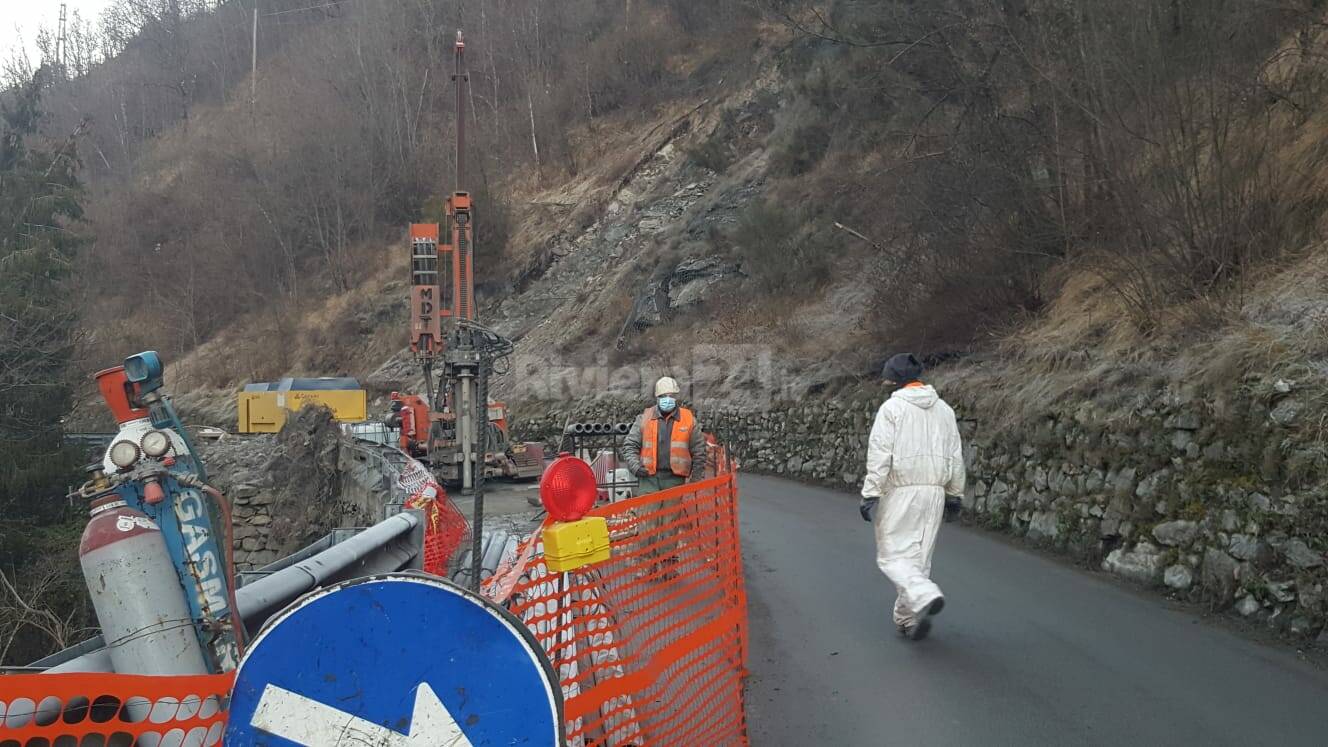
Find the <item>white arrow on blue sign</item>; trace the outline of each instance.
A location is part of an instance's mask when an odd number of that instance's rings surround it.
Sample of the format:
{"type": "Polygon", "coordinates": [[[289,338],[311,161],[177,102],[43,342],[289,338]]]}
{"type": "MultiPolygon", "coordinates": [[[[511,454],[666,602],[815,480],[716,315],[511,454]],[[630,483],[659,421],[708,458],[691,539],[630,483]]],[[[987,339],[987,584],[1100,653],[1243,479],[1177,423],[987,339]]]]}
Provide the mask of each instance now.
{"type": "Polygon", "coordinates": [[[351,581],[311,593],[280,613],[251,643],[237,672],[224,743],[229,747],[254,745],[265,747],[326,747],[374,745],[380,747],[481,747],[488,745],[562,746],[561,692],[547,658],[526,627],[504,610],[444,580],[414,575],[395,574],[351,581]]]}

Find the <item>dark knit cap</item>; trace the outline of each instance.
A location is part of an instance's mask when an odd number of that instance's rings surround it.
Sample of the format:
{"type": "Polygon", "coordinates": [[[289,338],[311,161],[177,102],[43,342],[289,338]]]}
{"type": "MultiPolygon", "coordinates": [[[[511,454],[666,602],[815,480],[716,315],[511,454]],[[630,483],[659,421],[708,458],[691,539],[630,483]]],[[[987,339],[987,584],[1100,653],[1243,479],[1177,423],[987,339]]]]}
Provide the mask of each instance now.
{"type": "Polygon", "coordinates": [[[911,353],[901,353],[890,358],[885,364],[882,374],[886,380],[899,384],[904,384],[918,379],[923,371],[923,364],[911,353]]]}

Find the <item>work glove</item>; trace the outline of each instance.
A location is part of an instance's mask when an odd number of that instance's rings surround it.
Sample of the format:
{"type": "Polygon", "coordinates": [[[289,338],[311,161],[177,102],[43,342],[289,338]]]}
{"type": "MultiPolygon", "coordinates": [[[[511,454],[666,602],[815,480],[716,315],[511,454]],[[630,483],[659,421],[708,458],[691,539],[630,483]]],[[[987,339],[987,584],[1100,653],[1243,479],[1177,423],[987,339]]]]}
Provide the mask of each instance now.
{"type": "Polygon", "coordinates": [[[648,477],[650,474],[648,470],[643,466],[637,467],[634,471],[635,477],[641,478],[648,477]]]}
{"type": "Polygon", "coordinates": [[[958,496],[946,496],[944,510],[944,522],[952,522],[958,518],[962,511],[962,499],[958,496]]]}
{"type": "Polygon", "coordinates": [[[860,502],[859,510],[863,520],[870,523],[874,521],[874,513],[880,500],[879,497],[863,497],[860,502]]]}

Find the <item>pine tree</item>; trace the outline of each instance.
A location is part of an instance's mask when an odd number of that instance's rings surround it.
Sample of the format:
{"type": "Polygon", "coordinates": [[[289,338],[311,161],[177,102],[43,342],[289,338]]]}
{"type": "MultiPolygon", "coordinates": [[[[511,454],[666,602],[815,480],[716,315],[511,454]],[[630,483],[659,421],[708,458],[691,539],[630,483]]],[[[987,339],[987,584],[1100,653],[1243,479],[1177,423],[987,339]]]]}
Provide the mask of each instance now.
{"type": "Polygon", "coordinates": [[[78,322],[69,287],[75,253],[85,241],[75,230],[82,215],[76,133],[55,142],[41,136],[41,97],[46,71],[40,70],[28,80],[17,81],[0,98],[0,510],[5,516],[50,514],[42,508],[57,509],[63,502],[50,499],[63,491],[72,472],[69,455],[62,449],[60,421],[70,404],[69,368],[78,322]]]}

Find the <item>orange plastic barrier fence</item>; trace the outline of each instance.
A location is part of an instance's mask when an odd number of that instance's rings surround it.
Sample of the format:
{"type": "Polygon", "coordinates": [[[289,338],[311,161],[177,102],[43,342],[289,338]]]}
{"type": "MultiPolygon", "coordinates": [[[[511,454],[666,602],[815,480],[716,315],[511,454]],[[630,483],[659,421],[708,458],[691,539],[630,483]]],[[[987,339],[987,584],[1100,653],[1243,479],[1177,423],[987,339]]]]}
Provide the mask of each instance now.
{"type": "Polygon", "coordinates": [[[420,509],[424,512],[425,526],[423,545],[423,571],[442,577],[448,577],[449,563],[466,536],[469,526],[463,514],[447,496],[443,486],[437,482],[427,468],[417,460],[409,459],[403,467],[397,481],[398,487],[410,496],[404,503],[405,508],[420,509]]]}
{"type": "Polygon", "coordinates": [[[468,532],[468,524],[464,517],[450,500],[444,498],[424,501],[418,506],[407,504],[408,508],[423,508],[426,522],[423,546],[423,571],[445,578],[449,577],[449,564],[468,532]]]}
{"type": "MultiPolygon", "coordinates": [[[[569,745],[747,745],[743,690],[747,645],[747,605],[741,563],[734,475],[722,474],[704,481],[618,502],[593,511],[611,526],[612,559],[571,573],[549,573],[537,553],[529,565],[508,570],[522,576],[511,588],[508,607],[534,631],[558,669],[564,692],[569,745]]],[[[502,576],[495,576],[489,589],[505,587],[502,576]]]]}
{"type": "Polygon", "coordinates": [[[191,745],[209,747],[220,744],[234,674],[174,677],[75,673],[0,676],[0,747],[49,747],[56,744],[71,747],[129,747],[133,745],[191,745]]]}

